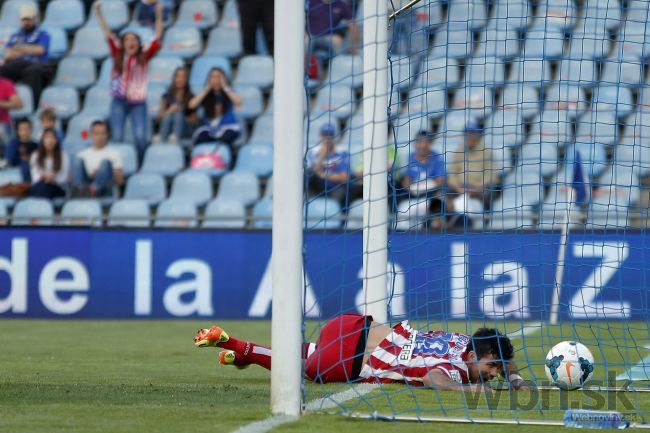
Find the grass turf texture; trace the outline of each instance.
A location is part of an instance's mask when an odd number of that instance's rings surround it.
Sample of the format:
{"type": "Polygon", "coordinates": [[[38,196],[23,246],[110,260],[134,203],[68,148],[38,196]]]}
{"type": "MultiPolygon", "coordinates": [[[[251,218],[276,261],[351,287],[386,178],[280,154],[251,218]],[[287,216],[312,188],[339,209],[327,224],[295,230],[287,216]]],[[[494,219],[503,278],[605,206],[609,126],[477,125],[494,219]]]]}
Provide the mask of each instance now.
{"type": "MultiPolygon", "coordinates": [[[[242,371],[217,365],[217,350],[193,348],[191,339],[195,331],[209,322],[168,321],[40,321],[2,320],[0,327],[0,432],[226,432],[269,415],[269,373],[257,366],[242,371]]],[[[520,340],[515,340],[518,360],[527,357],[538,361],[522,375],[543,377],[541,361],[550,345],[576,333],[587,346],[592,348],[598,363],[604,353],[611,368],[620,372],[640,359],[633,348],[648,343],[647,324],[623,324],[615,322],[608,327],[603,323],[569,328],[551,327],[527,337],[524,351],[520,340]]],[[[354,412],[369,413],[375,410],[386,413],[414,414],[416,406],[422,415],[441,415],[441,407],[447,408],[450,416],[465,416],[466,401],[460,393],[410,389],[396,384],[344,403],[345,409],[354,412]]],[[[486,426],[431,423],[383,423],[315,413],[272,431],[342,431],[351,432],[389,429],[394,432],[478,431],[486,426]]],[[[561,412],[509,411],[509,399],[501,399],[497,409],[489,411],[484,398],[470,414],[477,417],[557,418],[561,412]]],[[[270,342],[270,322],[221,322],[225,329],[240,338],[266,343],[270,342]]],[[[347,389],[347,384],[318,385],[307,384],[305,397],[309,400],[347,389]]],[[[634,394],[630,399],[638,412],[648,417],[650,402],[649,394],[634,394]]],[[[465,330],[465,323],[450,323],[449,329],[465,330]]],[[[584,396],[579,392],[570,394],[572,401],[581,400],[584,396]]],[[[514,432],[517,426],[502,426],[499,431],[514,432]]],[[[527,431],[549,431],[544,427],[526,427],[527,431]]],[[[511,324],[506,331],[516,331],[520,324],[511,324]]],[[[307,336],[316,327],[312,324],[308,329],[307,336]]]]}

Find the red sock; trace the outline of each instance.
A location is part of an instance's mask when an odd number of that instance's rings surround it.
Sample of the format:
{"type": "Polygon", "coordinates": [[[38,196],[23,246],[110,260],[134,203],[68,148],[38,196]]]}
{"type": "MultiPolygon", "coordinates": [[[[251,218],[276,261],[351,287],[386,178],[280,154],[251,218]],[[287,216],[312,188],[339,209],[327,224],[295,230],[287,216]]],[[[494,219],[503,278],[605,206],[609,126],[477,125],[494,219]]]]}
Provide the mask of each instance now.
{"type": "Polygon", "coordinates": [[[271,368],[271,348],[266,346],[260,345],[250,342],[239,340],[230,336],[228,341],[219,344],[219,347],[226,349],[235,351],[239,356],[238,358],[242,364],[239,365],[255,364],[270,370],[271,368]]]}

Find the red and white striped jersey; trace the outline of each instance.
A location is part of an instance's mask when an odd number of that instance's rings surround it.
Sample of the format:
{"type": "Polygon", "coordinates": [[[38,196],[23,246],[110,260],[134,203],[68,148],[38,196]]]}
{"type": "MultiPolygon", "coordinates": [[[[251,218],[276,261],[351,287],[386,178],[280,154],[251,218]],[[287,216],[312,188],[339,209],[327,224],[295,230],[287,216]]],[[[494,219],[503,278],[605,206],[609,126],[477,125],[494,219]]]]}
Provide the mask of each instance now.
{"type": "MultiPolygon", "coordinates": [[[[124,55],[123,68],[121,74],[117,69],[113,68],[111,79],[110,93],[113,98],[125,99],[130,103],[141,103],[146,102],[148,82],[148,61],[158,52],[161,47],[160,41],[155,38],[143,46],[144,63],[140,64],[135,56],[128,56],[124,55]]],[[[121,40],[115,35],[111,35],[108,40],[110,51],[115,63],[115,59],[122,54],[121,40]]]]}
{"type": "Polygon", "coordinates": [[[393,327],[390,334],[372,351],[359,376],[367,382],[402,382],[406,381],[412,386],[423,386],[423,377],[431,370],[438,369],[458,383],[469,383],[469,377],[465,351],[470,341],[470,336],[462,334],[439,331],[422,332],[411,328],[407,319],[393,327]]]}

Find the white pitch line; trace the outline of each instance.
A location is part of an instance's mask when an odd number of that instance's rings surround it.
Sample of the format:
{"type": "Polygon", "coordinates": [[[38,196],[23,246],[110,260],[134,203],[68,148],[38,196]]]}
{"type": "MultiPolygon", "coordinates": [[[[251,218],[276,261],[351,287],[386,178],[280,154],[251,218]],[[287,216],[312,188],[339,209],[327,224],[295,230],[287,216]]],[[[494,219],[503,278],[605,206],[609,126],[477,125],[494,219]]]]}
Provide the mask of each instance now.
{"type": "Polygon", "coordinates": [[[239,428],[233,433],[265,433],[278,426],[291,422],[296,421],[299,417],[295,417],[286,415],[273,415],[263,420],[250,423],[239,428]]]}

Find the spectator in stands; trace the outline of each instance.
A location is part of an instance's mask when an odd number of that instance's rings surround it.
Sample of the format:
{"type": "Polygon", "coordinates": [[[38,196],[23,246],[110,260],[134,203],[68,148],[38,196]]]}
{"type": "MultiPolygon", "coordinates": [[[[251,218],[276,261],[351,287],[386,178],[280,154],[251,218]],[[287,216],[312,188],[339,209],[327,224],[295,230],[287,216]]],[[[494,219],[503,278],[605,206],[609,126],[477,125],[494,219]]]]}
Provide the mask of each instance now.
{"type": "Polygon", "coordinates": [[[20,168],[24,183],[31,181],[29,161],[32,153],[37,149],[38,145],[32,139],[33,130],[31,121],[26,118],[18,120],[16,127],[17,136],[9,142],[4,159],[0,165],[20,168]]]}
{"type": "Polygon", "coordinates": [[[445,214],[444,204],[445,170],[445,165],[442,157],[431,149],[431,142],[429,134],[426,130],[422,130],[417,134],[415,142],[415,150],[410,154],[407,169],[402,182],[402,186],[407,189],[409,197],[420,197],[425,196],[429,201],[429,207],[432,218],[432,227],[437,228],[442,227],[442,221],[445,214]]]}
{"type": "Polygon", "coordinates": [[[22,108],[23,103],[12,81],[4,78],[0,77],[0,149],[3,151],[12,134],[12,121],[10,115],[9,110],[22,108]]]}
{"type": "Polygon", "coordinates": [[[333,57],[342,50],[346,32],[349,28],[352,36],[352,42],[349,48],[350,54],[356,54],[358,50],[359,38],[359,29],[353,19],[352,11],[347,3],[343,0],[309,0],[308,5],[307,28],[307,32],[310,39],[310,52],[317,52],[325,57],[333,57]]]}
{"type": "Polygon", "coordinates": [[[343,208],[345,205],[348,184],[351,176],[350,157],[346,150],[336,150],[335,130],[334,126],[330,124],[325,124],[320,128],[321,143],[308,154],[308,190],[311,195],[317,195],[322,194],[332,199],[337,200],[343,208]]]}
{"type": "Polygon", "coordinates": [[[228,84],[224,71],[219,68],[213,68],[209,74],[206,86],[195,96],[189,101],[188,108],[192,110],[202,107],[204,116],[204,124],[195,131],[193,141],[195,145],[204,142],[222,142],[231,146],[241,133],[241,125],[234,113],[234,108],[241,106],[242,98],[234,92],[228,84]]]}
{"type": "Polygon", "coordinates": [[[493,164],[493,156],[490,150],[483,147],[482,128],[476,123],[472,122],[466,126],[465,131],[464,146],[462,152],[456,153],[448,167],[448,175],[447,180],[450,192],[454,194],[467,194],[469,198],[479,200],[481,207],[489,208],[491,193],[491,188],[497,181],[497,171],[493,164]]]}
{"type": "MultiPolygon", "coordinates": [[[[156,22],[156,7],[155,2],[149,1],[139,1],[135,9],[135,15],[138,23],[146,27],[150,27],[155,28],[156,22]]],[[[174,7],[174,0],[158,0],[162,4],[163,18],[163,23],[168,23],[171,17],[171,14],[174,7]]]]}
{"type": "Polygon", "coordinates": [[[257,37],[257,29],[261,27],[265,39],[266,45],[270,55],[274,54],[274,0],[266,0],[262,1],[256,0],[238,0],[238,6],[240,18],[242,34],[242,44],[245,55],[252,55],[257,53],[256,47],[257,37]]]}
{"type": "Polygon", "coordinates": [[[197,125],[197,119],[196,110],[189,109],[188,105],[190,101],[194,96],[189,87],[189,74],[186,67],[179,67],[174,73],[172,83],[165,94],[162,96],[158,118],[160,125],[159,135],[154,138],[154,142],[168,142],[178,144],[183,137],[192,135],[193,130],[197,125]]]}
{"type": "Polygon", "coordinates": [[[40,95],[51,72],[48,63],[48,53],[50,41],[50,36],[46,31],[40,30],[37,26],[38,11],[32,4],[25,4],[20,7],[19,14],[22,26],[20,30],[9,38],[4,53],[4,59],[0,61],[0,75],[16,82],[23,82],[32,89],[34,107],[38,106],[40,95]]]}
{"type": "Polygon", "coordinates": [[[69,161],[68,156],[61,150],[61,143],[57,131],[52,128],[48,128],[43,131],[41,142],[36,152],[33,153],[30,160],[31,178],[33,184],[29,192],[29,196],[41,197],[51,199],[65,196],[65,192],[64,187],[68,184],[69,178],[69,161]]]}
{"type": "Polygon", "coordinates": [[[102,13],[101,2],[97,1],[94,6],[98,20],[109,45],[114,64],[112,73],[111,92],[112,100],[110,112],[110,124],[114,139],[120,142],[124,142],[124,137],[126,118],[130,117],[136,147],[141,161],[148,145],[148,118],[146,102],[148,79],[148,62],[159,50],[161,46],[160,40],[163,32],[163,13],[161,1],[154,0],[156,13],[156,22],[154,38],[144,48],[138,35],[132,32],[127,32],[120,38],[111,31],[102,13]]]}
{"type": "Polygon", "coordinates": [[[75,189],[74,195],[81,196],[102,196],[111,194],[114,185],[123,185],[124,179],[122,161],[119,153],[114,149],[107,146],[109,139],[109,132],[108,125],[103,121],[94,121],[91,126],[91,132],[92,146],[79,152],[72,165],[72,178],[75,189]]]}
{"type": "Polygon", "coordinates": [[[57,128],[57,117],[56,112],[52,109],[48,108],[41,111],[39,115],[40,124],[41,128],[41,132],[38,138],[38,141],[42,141],[43,134],[46,129],[52,129],[56,132],[59,142],[63,142],[64,138],[63,131],[59,128],[57,128]]]}

